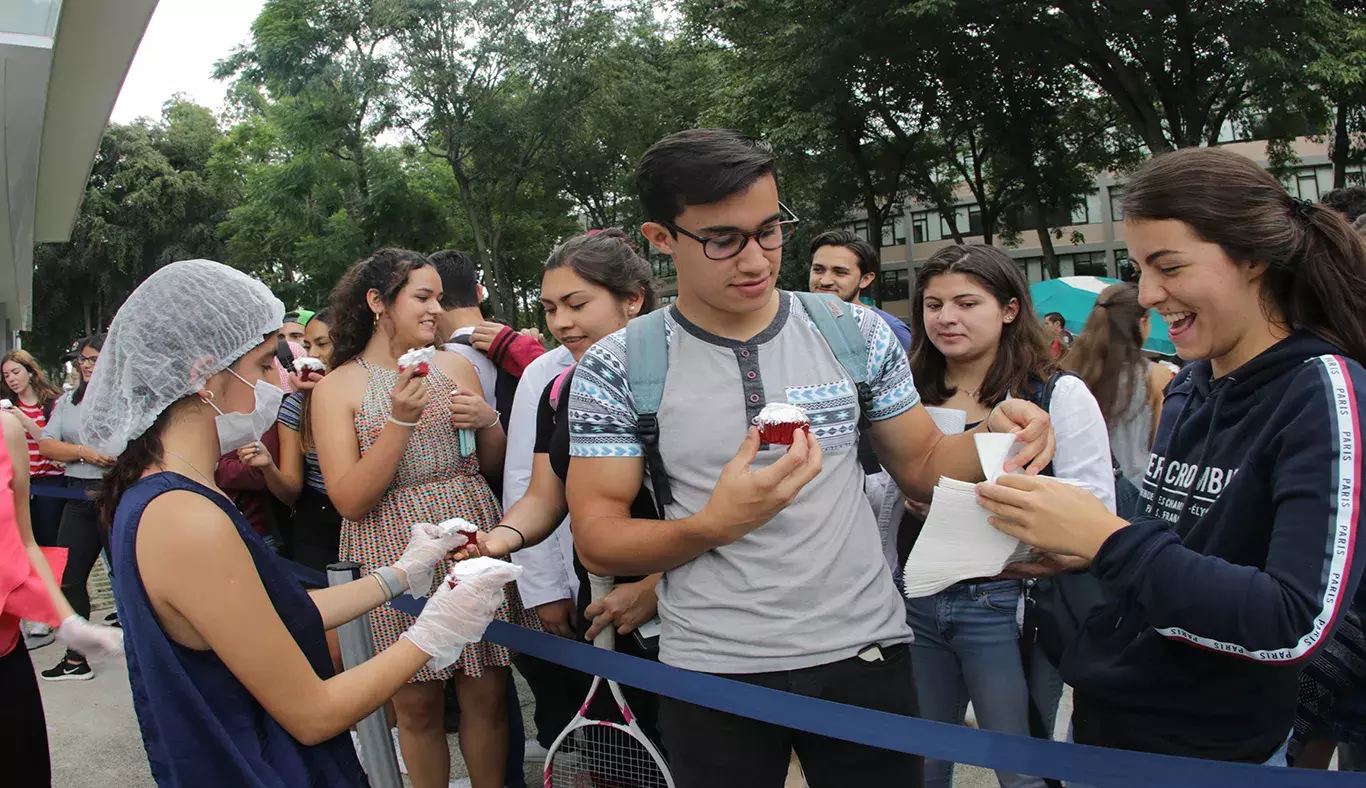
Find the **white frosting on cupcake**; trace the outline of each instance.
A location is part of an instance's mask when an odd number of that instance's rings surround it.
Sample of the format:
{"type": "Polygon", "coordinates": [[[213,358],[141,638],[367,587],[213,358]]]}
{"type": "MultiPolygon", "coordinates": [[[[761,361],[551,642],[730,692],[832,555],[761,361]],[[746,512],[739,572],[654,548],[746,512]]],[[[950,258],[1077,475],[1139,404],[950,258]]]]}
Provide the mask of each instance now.
{"type": "Polygon", "coordinates": [[[400,369],[405,369],[423,363],[430,363],[434,357],[435,349],[431,347],[416,349],[412,349],[400,357],[397,362],[400,369]]]}
{"type": "Polygon", "coordinates": [[[481,556],[457,562],[452,568],[451,575],[456,581],[462,581],[469,580],[495,568],[506,566],[507,562],[485,556],[481,556]]]}
{"type": "Polygon", "coordinates": [[[310,357],[303,357],[294,360],[293,366],[296,373],[302,373],[305,371],[310,371],[325,372],[325,365],[318,359],[310,357]]]}
{"type": "Polygon", "coordinates": [[[441,522],[438,526],[443,532],[448,534],[453,530],[459,531],[465,533],[477,533],[479,530],[477,526],[461,518],[452,518],[452,519],[441,522]]]}
{"type": "Polygon", "coordinates": [[[778,424],[793,423],[798,424],[809,423],[810,419],[804,410],[797,406],[786,403],[768,403],[754,419],[754,424],[778,424]]]}

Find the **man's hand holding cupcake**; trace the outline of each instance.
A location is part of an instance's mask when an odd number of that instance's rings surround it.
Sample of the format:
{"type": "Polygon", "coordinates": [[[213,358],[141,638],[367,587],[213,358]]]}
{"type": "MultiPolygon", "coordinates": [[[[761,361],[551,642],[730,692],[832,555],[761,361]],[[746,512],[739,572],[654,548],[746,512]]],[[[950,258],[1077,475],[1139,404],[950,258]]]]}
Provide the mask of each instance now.
{"type": "Polygon", "coordinates": [[[735,458],[724,467],[709,500],[697,517],[706,538],[718,546],[733,543],[751,531],[761,526],[792,502],[806,485],[818,476],[822,468],[822,451],[818,441],[805,429],[794,429],[791,434],[791,443],[784,455],[768,467],[756,470],[750,468],[763,442],[759,428],[752,427],[743,441],[735,458]]]}

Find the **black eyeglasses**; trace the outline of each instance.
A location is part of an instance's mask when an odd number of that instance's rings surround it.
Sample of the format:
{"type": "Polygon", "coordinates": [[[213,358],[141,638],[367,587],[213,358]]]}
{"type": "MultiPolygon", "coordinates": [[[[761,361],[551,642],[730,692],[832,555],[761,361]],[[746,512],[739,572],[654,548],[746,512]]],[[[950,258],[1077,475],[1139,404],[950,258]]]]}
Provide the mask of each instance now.
{"type": "Polygon", "coordinates": [[[711,260],[720,261],[730,259],[740,254],[752,238],[764,250],[773,251],[781,248],[792,240],[800,220],[790,209],[779,203],[779,207],[792,218],[766,225],[753,232],[734,230],[705,237],[699,236],[669,221],[660,221],[662,225],[701,244],[705,256],[711,260]]]}

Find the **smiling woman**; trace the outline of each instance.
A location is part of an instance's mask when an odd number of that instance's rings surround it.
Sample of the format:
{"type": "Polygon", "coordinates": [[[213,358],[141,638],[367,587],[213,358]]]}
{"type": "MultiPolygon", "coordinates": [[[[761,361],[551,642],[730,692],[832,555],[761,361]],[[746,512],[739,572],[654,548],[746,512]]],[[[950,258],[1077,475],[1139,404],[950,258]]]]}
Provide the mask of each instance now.
{"type": "MultiPolygon", "coordinates": [[[[327,491],[343,519],[339,558],[357,561],[367,570],[390,565],[407,544],[415,522],[437,523],[459,517],[487,531],[497,523],[500,509],[484,475],[501,469],[507,439],[498,420],[471,422],[470,402],[486,407],[477,373],[469,361],[456,354],[437,350],[426,375],[419,375],[417,366],[401,372],[397,360],[412,349],[429,348],[436,339],[437,320],[444,314],[442,278],[426,258],[410,250],[381,249],[351,266],[333,291],[331,301],[332,369],[311,394],[314,441],[327,491]],[[462,455],[459,433],[466,428],[476,433],[476,452],[462,455]]],[[[503,786],[506,739],[506,685],[510,653],[498,645],[483,642],[467,648],[459,660],[440,669],[424,668],[394,698],[404,759],[416,788],[448,785],[450,756],[442,724],[445,680],[455,678],[461,709],[461,746],[475,786],[503,786]]],[[[395,642],[414,619],[393,609],[381,609],[372,616],[380,648],[395,642]]],[[[498,618],[535,627],[535,617],[526,613],[515,590],[510,590],[498,618]]]]}
{"type": "Polygon", "coordinates": [[[1337,212],[1293,199],[1275,179],[1250,160],[1224,150],[1191,148],[1160,156],[1141,168],[1124,189],[1126,240],[1141,272],[1139,302],[1167,317],[1178,353],[1190,363],[1169,387],[1143,483],[1143,509],[1127,524],[1083,492],[1043,480],[1006,479],[982,487],[984,505],[997,515],[997,527],[1037,547],[1082,558],[1104,586],[1106,603],[1093,612],[1062,661],[1063,677],[1075,688],[1074,736],[1079,743],[1234,761],[1286,764],[1285,744],[1294,716],[1299,670],[1327,641],[1356,594],[1366,550],[1356,549],[1362,467],[1360,389],[1366,382],[1366,245],[1337,212]]]}

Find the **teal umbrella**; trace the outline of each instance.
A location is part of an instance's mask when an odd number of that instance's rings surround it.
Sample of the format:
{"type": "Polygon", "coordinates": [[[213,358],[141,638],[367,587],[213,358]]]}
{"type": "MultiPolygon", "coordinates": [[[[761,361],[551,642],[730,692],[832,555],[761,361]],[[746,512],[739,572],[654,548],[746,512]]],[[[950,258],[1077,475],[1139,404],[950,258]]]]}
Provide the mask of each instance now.
{"type": "MultiPolygon", "coordinates": [[[[1048,280],[1030,285],[1030,289],[1035,309],[1039,317],[1054,312],[1062,314],[1069,330],[1076,334],[1080,333],[1100,293],[1107,287],[1121,280],[1090,276],[1072,276],[1048,280]]],[[[1158,314],[1150,312],[1151,332],[1143,349],[1163,355],[1172,356],[1177,353],[1168,335],[1168,326],[1158,314]]]]}

